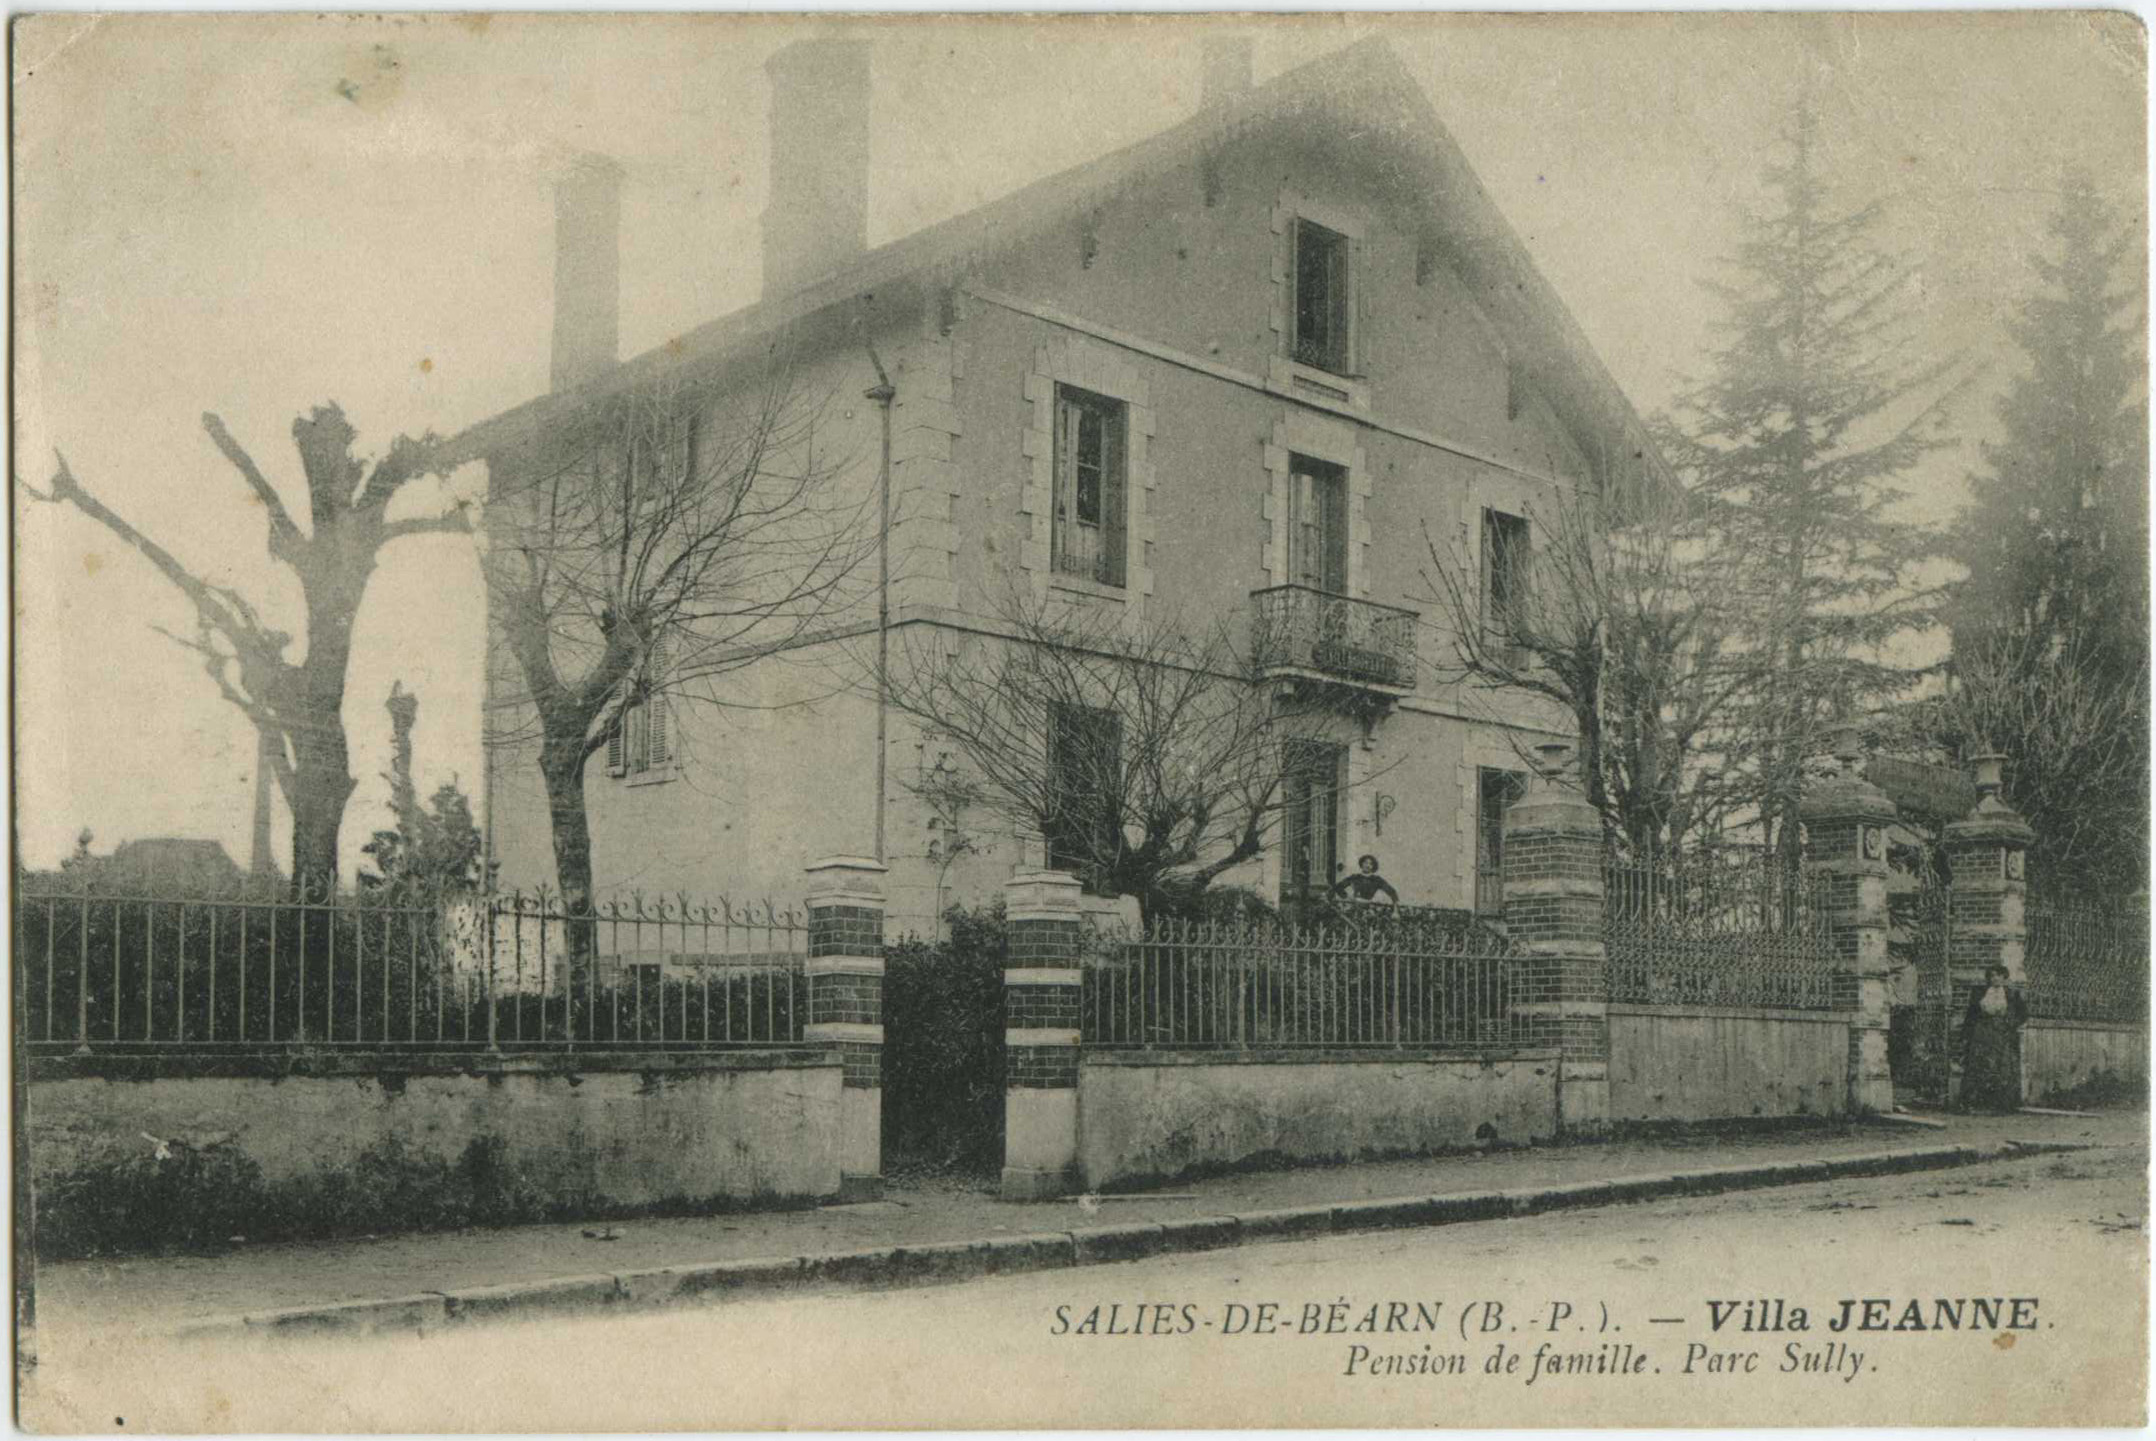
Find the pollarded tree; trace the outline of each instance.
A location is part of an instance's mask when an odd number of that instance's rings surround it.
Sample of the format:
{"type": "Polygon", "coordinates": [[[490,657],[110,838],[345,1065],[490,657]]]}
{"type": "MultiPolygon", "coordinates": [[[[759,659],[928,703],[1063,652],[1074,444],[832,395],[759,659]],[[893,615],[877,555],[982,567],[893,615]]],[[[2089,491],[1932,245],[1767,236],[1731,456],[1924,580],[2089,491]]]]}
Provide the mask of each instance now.
{"type": "Polygon", "coordinates": [[[980,805],[1045,842],[1050,865],[1075,870],[1098,894],[1135,897],[1143,917],[1191,904],[1221,875],[1261,855],[1296,806],[1335,806],[1343,778],[1297,762],[1328,744],[1335,724],[1322,709],[1253,682],[1250,659],[1225,628],[1189,629],[1168,616],[1126,620],[1119,607],[1106,608],[1019,591],[995,602],[992,637],[967,635],[940,627],[912,629],[889,671],[888,701],[947,743],[977,780],[980,805]]]}
{"type": "Polygon", "coordinates": [[[1874,240],[1878,205],[1838,205],[1826,181],[1816,109],[1801,102],[1764,177],[1769,201],[1747,219],[1726,279],[1709,283],[1725,310],[1705,374],[1679,395],[1674,418],[1685,439],[1665,451],[1692,488],[1718,502],[1726,535],[1742,561],[1730,615],[1735,638],[1758,652],[1763,683],[1740,726],[1717,744],[1733,771],[1748,777],[1763,841],[1786,864],[1795,864],[1796,811],[1804,760],[1828,725],[1908,684],[1911,674],[1883,659],[1890,641],[1928,621],[1930,598],[1912,582],[1912,567],[1935,547],[1925,531],[1894,514],[1906,478],[1924,457],[1945,443],[1940,428],[1958,358],[1922,358],[1911,333],[1907,264],[1874,240]]]}
{"type": "Polygon", "coordinates": [[[1719,509],[1710,499],[1657,483],[1610,503],[1590,491],[1549,492],[1523,516],[1532,547],[1486,532],[1479,547],[1428,537],[1422,590],[1444,632],[1429,663],[1439,681],[1538,697],[1564,710],[1578,731],[1582,784],[1612,835],[1637,853],[1677,850],[1711,833],[1730,806],[1713,742],[1740,723],[1762,688],[1762,654],[1746,644],[1732,614],[1741,579],[1740,559],[1718,526],[1719,509]]]}
{"type": "MultiPolygon", "coordinates": [[[[722,393],[679,378],[594,402],[530,447],[538,459],[497,477],[487,510],[485,562],[493,627],[510,664],[498,667],[488,729],[489,746],[511,750],[534,747],[548,805],[557,882],[572,915],[590,908],[594,868],[584,783],[593,760],[610,753],[663,758],[671,743],[666,724],[673,706],[739,704],[720,682],[743,668],[798,646],[852,604],[860,570],[876,546],[865,498],[842,484],[848,458],[821,446],[822,398],[808,392],[791,360],[780,351],[758,384],[722,393]]],[[[588,927],[570,931],[573,959],[589,952],[588,927]]]]}
{"type": "Polygon", "coordinates": [[[214,413],[201,418],[209,437],[242,478],[266,520],[268,555],[296,576],[304,601],[304,650],[299,661],[286,659],[293,636],[268,622],[257,605],[235,589],[205,580],[85,487],[60,455],[48,491],[25,490],[41,501],[72,504],[146,558],[194,606],[195,636],[171,638],[199,655],[222,696],[244,714],[268,743],[263,748],[293,818],[291,884],[295,894],[328,894],[338,882],[338,838],[346,805],[355,787],[342,712],[356,618],[383,548],[404,537],[469,531],[462,504],[439,513],[389,518],[390,505],[414,482],[433,473],[433,440],[398,437],[370,467],[351,453],[357,433],[333,402],[293,422],[306,490],[306,529],[293,518],[280,492],[214,413]]]}

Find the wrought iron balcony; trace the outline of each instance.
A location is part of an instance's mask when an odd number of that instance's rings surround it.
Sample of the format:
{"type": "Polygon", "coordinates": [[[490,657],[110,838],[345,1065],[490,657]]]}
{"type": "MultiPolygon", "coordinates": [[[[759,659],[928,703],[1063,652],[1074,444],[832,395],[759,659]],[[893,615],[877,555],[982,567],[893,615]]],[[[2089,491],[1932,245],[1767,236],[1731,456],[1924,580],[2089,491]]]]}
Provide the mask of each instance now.
{"type": "Polygon", "coordinates": [[[1299,585],[1280,585],[1254,592],[1253,668],[1259,679],[1299,679],[1342,685],[1390,696],[1406,695],[1414,687],[1417,612],[1351,598],[1299,585]]]}

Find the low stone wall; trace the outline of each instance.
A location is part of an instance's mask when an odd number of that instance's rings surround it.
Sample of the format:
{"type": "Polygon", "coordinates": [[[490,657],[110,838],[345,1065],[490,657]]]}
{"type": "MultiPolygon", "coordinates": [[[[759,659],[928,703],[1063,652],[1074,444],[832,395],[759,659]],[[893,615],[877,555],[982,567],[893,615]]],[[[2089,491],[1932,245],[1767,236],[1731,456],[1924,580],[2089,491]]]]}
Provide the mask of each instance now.
{"type": "Polygon", "coordinates": [[[61,1255],[274,1237],[811,1203],[840,1191],[840,1058],[823,1048],[689,1056],[596,1054],[537,1058],[341,1056],[304,1060],[88,1057],[40,1059],[27,1098],[41,1250],[61,1255]]]}
{"type": "Polygon", "coordinates": [[[2024,1097],[2038,1103],[2098,1080],[2147,1086],[2149,1035],[2144,1027],[2081,1021],[2034,1019],[2023,1028],[2024,1097]]]}
{"type": "Polygon", "coordinates": [[[1289,1051],[1252,1053],[1088,1051],[1081,1063],[1077,1094],[1079,1184],[1091,1191],[1257,1160],[1328,1161],[1427,1153],[1489,1140],[1518,1143],[1554,1134],[1557,1102],[1557,1065],[1555,1052],[1516,1053],[1495,1059],[1434,1053],[1289,1051]]]}
{"type": "Polygon", "coordinates": [[[1846,1013],[1755,1008],[1673,1008],[1614,1004],[1610,1005],[1610,1116],[1614,1122],[1689,1122],[1793,1116],[1838,1116],[1848,1111],[1849,1019],[1846,1013]]]}

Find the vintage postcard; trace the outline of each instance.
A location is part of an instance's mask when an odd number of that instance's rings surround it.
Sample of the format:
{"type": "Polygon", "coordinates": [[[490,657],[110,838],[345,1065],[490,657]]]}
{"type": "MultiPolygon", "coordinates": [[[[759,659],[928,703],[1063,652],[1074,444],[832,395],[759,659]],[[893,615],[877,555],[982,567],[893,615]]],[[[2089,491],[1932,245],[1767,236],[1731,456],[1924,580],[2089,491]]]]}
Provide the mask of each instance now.
{"type": "Polygon", "coordinates": [[[1333,16],[33,15],[14,21],[12,1208],[16,1420],[32,1433],[2146,1424],[2148,1330],[2149,699],[2146,34],[2127,14],[2020,13],[1333,16]]]}

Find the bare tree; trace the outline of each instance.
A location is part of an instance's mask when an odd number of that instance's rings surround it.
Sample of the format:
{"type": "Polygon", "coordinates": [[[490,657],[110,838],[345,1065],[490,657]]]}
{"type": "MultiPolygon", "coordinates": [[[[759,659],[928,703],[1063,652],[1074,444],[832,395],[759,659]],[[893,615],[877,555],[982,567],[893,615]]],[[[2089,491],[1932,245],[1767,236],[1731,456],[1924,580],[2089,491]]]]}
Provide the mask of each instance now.
{"type": "Polygon", "coordinates": [[[1583,787],[1613,835],[1636,851],[1673,851],[1712,832],[1736,803],[1726,742],[1738,719],[1759,704],[1767,655],[1747,643],[1733,601],[1742,577],[1708,507],[1676,488],[1654,487],[1624,498],[1621,509],[1586,491],[1554,492],[1528,510],[1525,530],[1512,536],[1488,530],[1478,538],[1428,536],[1423,589],[1447,636],[1431,665],[1440,680],[1540,698],[1562,708],[1579,731],[1583,787]]]}
{"type": "Polygon", "coordinates": [[[1189,903],[1224,873],[1259,856],[1281,824],[1294,744],[1328,739],[1336,722],[1321,706],[1253,680],[1248,658],[1226,629],[1188,630],[1172,618],[1126,619],[1120,607],[1098,607],[1018,592],[995,604],[995,636],[966,635],[938,628],[911,631],[891,671],[888,700],[948,742],[979,779],[978,802],[1046,842],[1051,863],[1073,867],[1100,894],[1135,897],[1143,916],[1189,903]]]}
{"type": "Polygon", "coordinates": [[[72,504],[148,559],[193,604],[197,629],[191,638],[164,633],[197,654],[222,695],[255,725],[293,819],[291,883],[295,894],[324,893],[338,882],[338,832],[354,785],[342,715],[354,622],[383,547],[405,536],[464,532],[470,529],[461,504],[441,514],[389,519],[392,501],[413,481],[432,473],[433,438],[398,438],[370,468],[351,454],[356,432],[333,402],[293,422],[306,487],[308,529],[295,522],[279,491],[214,413],[201,418],[212,441],[239,473],[266,519],[268,554],[298,577],[305,608],[305,655],[296,663],[284,657],[293,636],[269,624],[256,604],[234,589],[204,580],[79,483],[61,454],[47,492],[24,487],[36,500],[72,504]]]}
{"type": "Polygon", "coordinates": [[[2145,676],[2121,675],[2113,658],[2075,637],[2021,636],[1959,637],[1942,692],[1901,708],[1887,729],[1899,739],[1948,762],[1995,749],[2007,756],[2007,797],[2036,833],[2028,858],[2032,885],[2117,895],[2146,884],[2146,847],[2145,676]]]}
{"type": "MultiPolygon", "coordinates": [[[[668,700],[718,706],[738,703],[719,682],[746,666],[807,641],[852,601],[850,582],[875,545],[862,496],[849,496],[838,482],[848,457],[824,453],[819,432],[823,398],[808,394],[791,359],[780,353],[753,386],[723,392],[678,378],[597,403],[532,448],[544,461],[498,479],[488,507],[486,561],[493,626],[514,666],[510,690],[493,697],[488,744],[511,748],[534,745],[548,803],[557,879],[572,914],[591,904],[593,865],[584,781],[593,758],[630,742],[663,751],[668,700]]],[[[571,947],[589,943],[578,928],[571,947]]]]}

